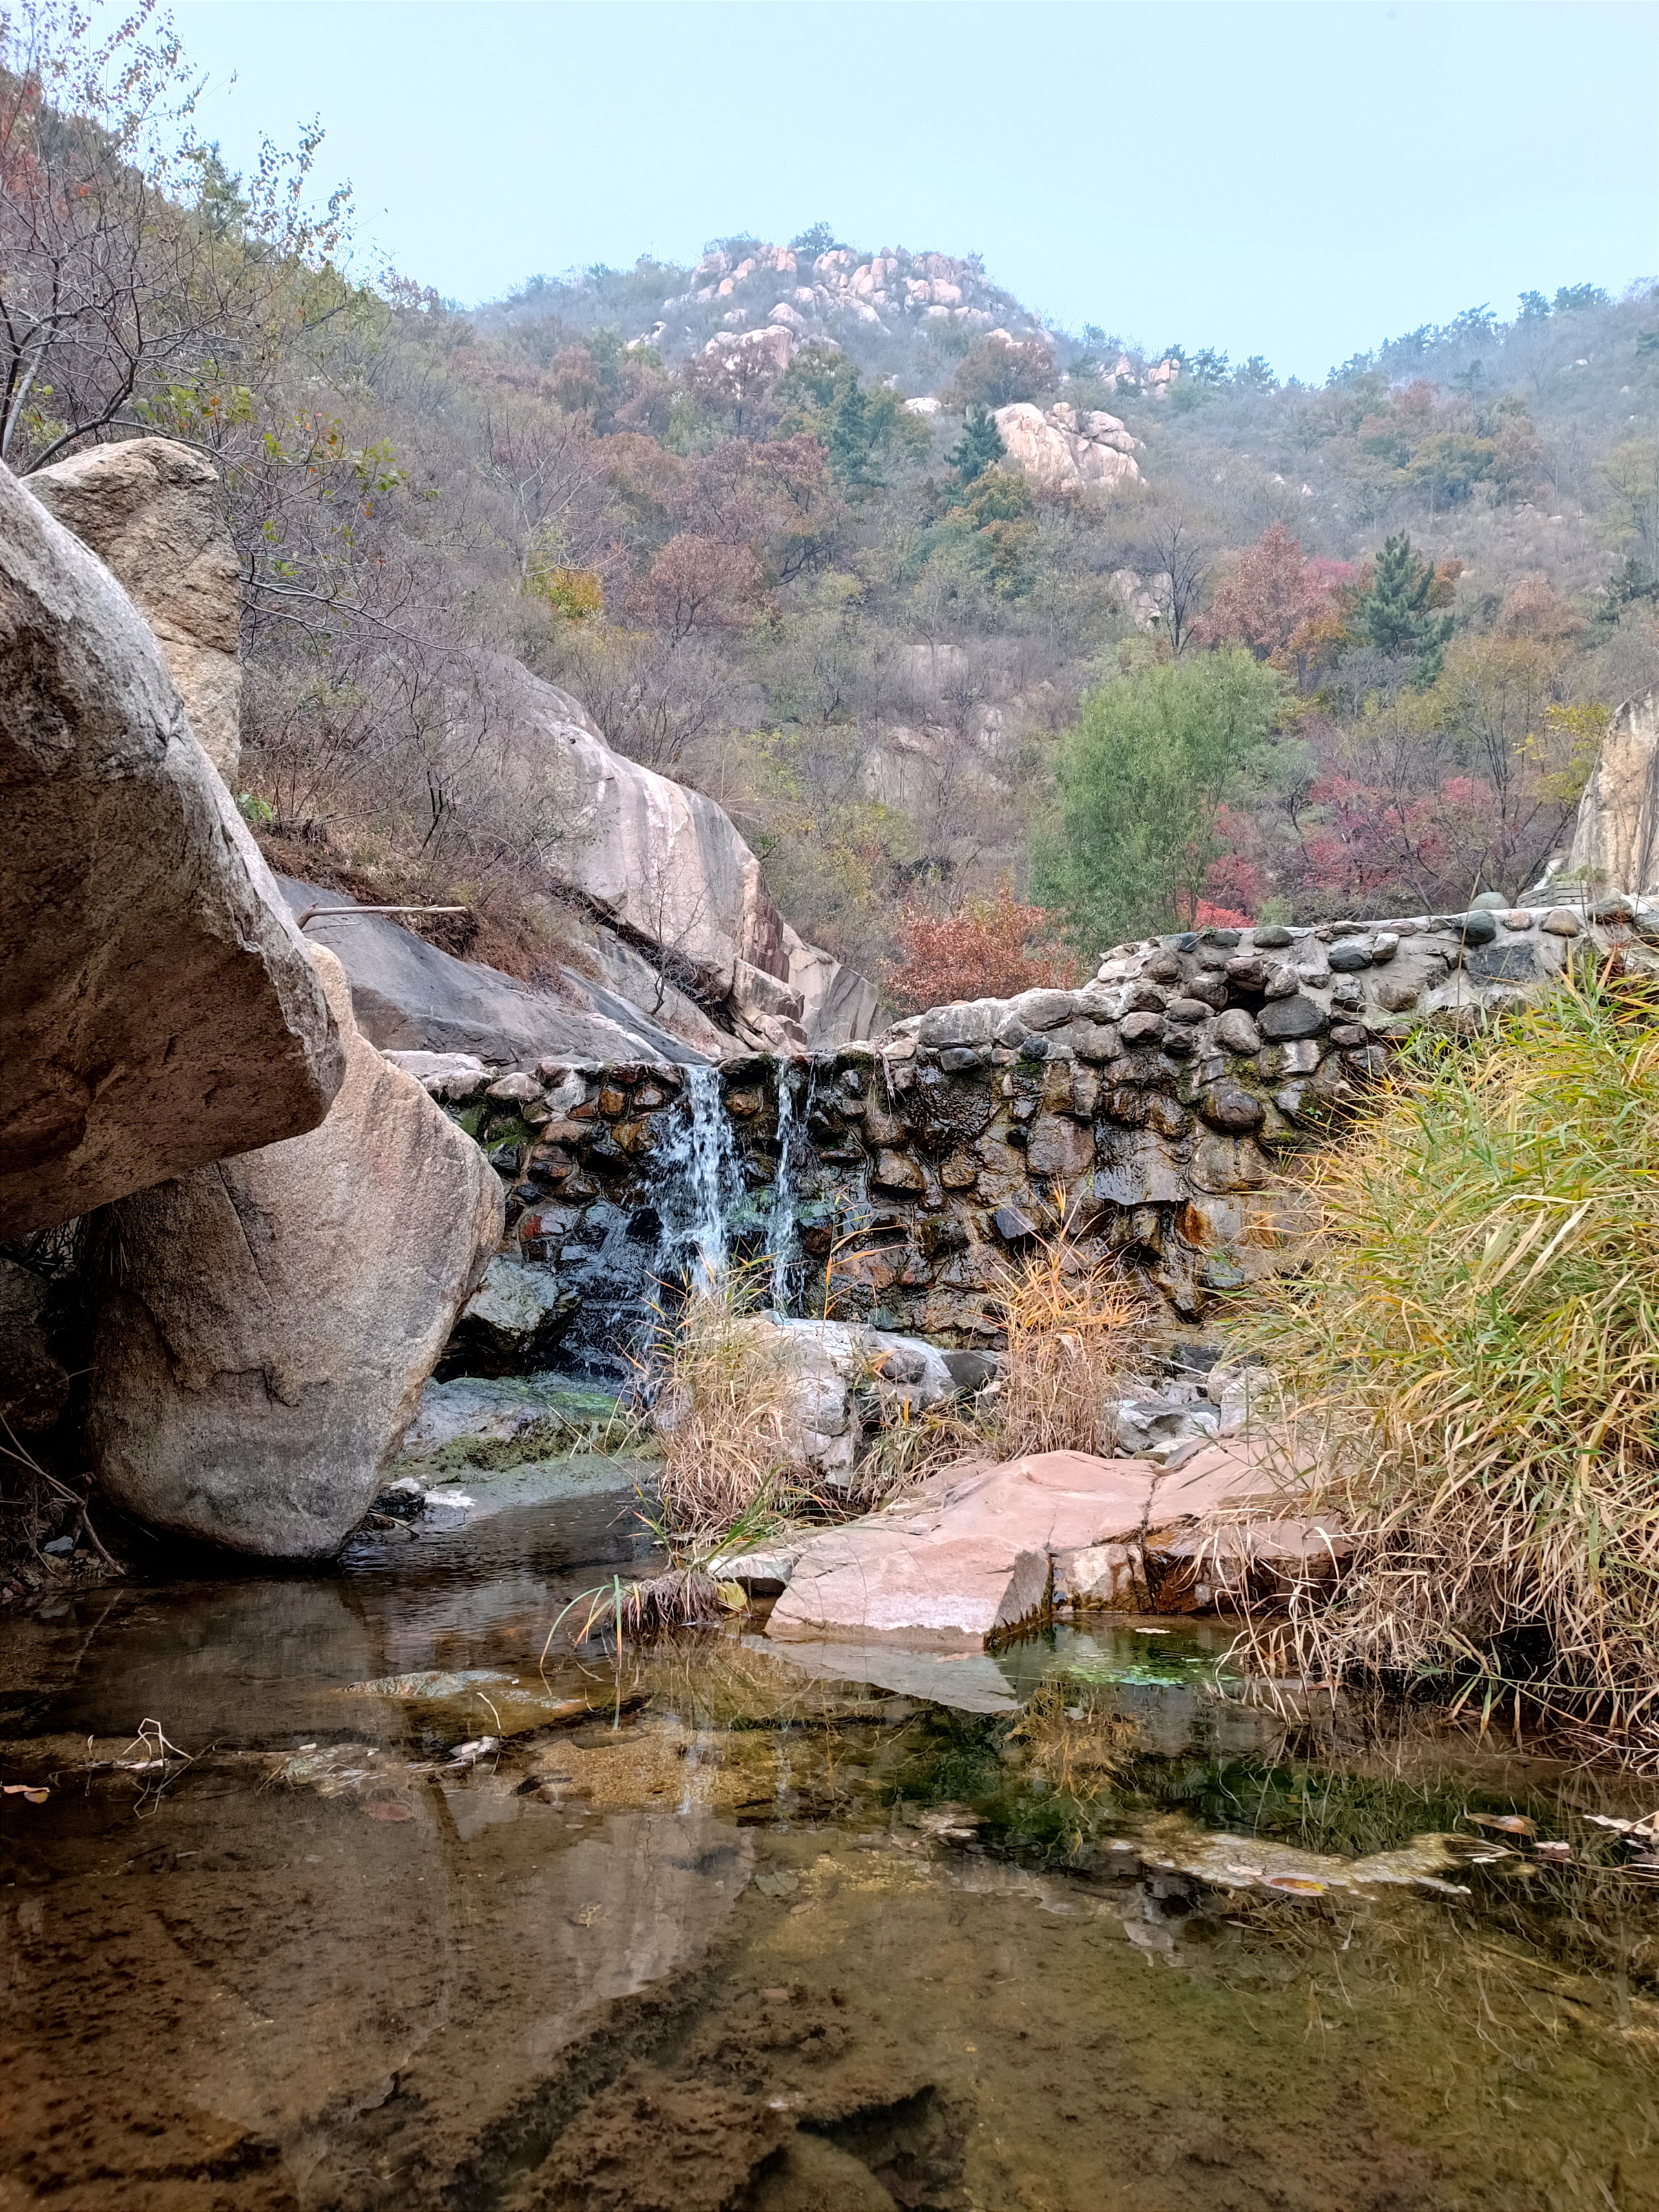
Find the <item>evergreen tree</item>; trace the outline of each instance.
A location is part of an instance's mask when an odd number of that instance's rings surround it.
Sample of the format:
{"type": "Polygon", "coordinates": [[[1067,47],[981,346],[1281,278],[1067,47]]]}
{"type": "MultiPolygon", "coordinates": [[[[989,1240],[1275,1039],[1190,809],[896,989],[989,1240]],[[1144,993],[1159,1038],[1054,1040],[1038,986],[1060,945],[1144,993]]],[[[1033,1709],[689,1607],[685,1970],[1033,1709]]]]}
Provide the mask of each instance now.
{"type": "Polygon", "coordinates": [[[1362,599],[1357,612],[1369,643],[1390,655],[1416,654],[1420,683],[1429,684],[1438,675],[1445,647],[1455,625],[1452,615],[1438,616],[1434,611],[1438,580],[1434,564],[1414,555],[1408,535],[1389,538],[1376,564],[1370,587],[1362,599]]]}
{"type": "Polygon", "coordinates": [[[855,374],[846,381],[836,403],[829,422],[828,456],[830,471],[843,489],[873,489],[880,482],[871,464],[876,427],[871,421],[869,405],[855,374]]]}
{"type": "Polygon", "coordinates": [[[962,437],[949,456],[950,464],[957,471],[959,482],[964,488],[976,480],[987,469],[1006,458],[1006,447],[990,409],[981,405],[968,409],[962,437]]]}

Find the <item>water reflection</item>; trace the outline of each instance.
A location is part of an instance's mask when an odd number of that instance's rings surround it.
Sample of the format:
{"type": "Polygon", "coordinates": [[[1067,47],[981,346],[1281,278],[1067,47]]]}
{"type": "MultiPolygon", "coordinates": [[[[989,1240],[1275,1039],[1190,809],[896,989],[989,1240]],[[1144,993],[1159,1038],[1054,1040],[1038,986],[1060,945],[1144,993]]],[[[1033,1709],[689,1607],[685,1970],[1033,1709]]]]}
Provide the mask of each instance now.
{"type": "Polygon", "coordinates": [[[1590,1816],[1644,1810],[1639,1790],[1422,1735],[1350,1741],[1338,1714],[1287,1719],[1250,1705],[1225,1679],[1226,1630],[1191,1621],[1078,1626],[964,1659],[711,1634],[636,1651],[538,1651],[557,1608],[638,1542],[615,1502],[588,1499],[436,1541],[413,1560],[362,1553],[343,1572],[103,1590],[5,1629],[1,1768],[50,1795],[0,1798],[8,2160],[0,2205],[70,2204],[89,2212],[449,2207],[916,2208],[1480,2207],[1659,2206],[1659,1898],[1632,1873],[1633,1847],[1590,1816]],[[134,1743],[147,1717],[188,1758],[134,1743]]]}

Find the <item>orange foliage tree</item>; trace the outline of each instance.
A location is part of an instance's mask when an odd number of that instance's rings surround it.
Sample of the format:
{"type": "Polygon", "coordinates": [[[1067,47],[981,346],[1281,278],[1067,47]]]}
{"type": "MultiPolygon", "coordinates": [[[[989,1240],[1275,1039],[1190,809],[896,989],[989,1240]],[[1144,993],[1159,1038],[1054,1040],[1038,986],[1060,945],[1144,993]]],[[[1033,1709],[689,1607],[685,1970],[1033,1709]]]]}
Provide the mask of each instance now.
{"type": "Polygon", "coordinates": [[[1076,958],[1052,936],[1053,921],[1043,908],[1017,902],[1009,881],[1003,878],[990,892],[969,895],[942,916],[911,905],[902,911],[895,926],[902,955],[884,965],[883,981],[888,997],[908,1012],[979,997],[1009,997],[1034,988],[1070,988],[1078,977],[1076,958]]]}

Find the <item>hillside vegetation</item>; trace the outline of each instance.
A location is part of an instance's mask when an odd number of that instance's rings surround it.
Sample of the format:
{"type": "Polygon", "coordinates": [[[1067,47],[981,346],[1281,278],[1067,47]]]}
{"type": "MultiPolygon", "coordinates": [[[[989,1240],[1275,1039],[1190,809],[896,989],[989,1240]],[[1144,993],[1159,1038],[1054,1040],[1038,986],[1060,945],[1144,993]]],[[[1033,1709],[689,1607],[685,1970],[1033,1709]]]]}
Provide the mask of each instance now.
{"type": "Polygon", "coordinates": [[[191,135],[185,58],[149,15],[107,46],[47,5],[8,17],[1,132],[5,459],[23,471],[92,439],[157,431],[199,444],[219,465],[246,578],[245,809],[282,861],[313,876],[472,907],[454,945],[532,975],[561,939],[546,860],[562,823],[510,770],[497,690],[508,656],[572,690],[617,749],[710,793],[739,821],[795,926],[917,1004],[942,926],[992,990],[1119,934],[1202,912],[1303,917],[1461,905],[1479,888],[1517,891],[1558,848],[1609,709],[1659,677],[1659,298],[1648,283],[1614,300],[1585,285],[1408,333],[1306,387],[1217,352],[1047,329],[966,257],[851,247],[819,226],[785,246],[725,240],[694,270],[650,262],[532,283],[472,314],[401,277],[371,285],[345,274],[349,207],[311,213],[314,138],[240,179],[191,135]],[[1110,481],[1036,470],[995,419],[1017,405],[1060,451],[1068,427],[1096,436],[1110,481]]]}

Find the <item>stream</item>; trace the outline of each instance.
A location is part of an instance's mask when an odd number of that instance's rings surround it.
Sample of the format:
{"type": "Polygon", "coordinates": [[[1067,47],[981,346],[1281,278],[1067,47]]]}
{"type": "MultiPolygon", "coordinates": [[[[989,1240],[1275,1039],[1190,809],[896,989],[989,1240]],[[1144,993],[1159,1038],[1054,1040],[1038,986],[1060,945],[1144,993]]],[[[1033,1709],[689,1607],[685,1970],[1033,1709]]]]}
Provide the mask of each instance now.
{"type": "Polygon", "coordinates": [[[617,1650],[581,1594],[652,1566],[615,1463],[553,1480],[548,1499],[415,1538],[362,1538],[326,1571],[185,1574],[59,1594],[0,1629],[0,1936],[3,2212],[313,2212],[313,2208],[584,2208],[586,2212],[1177,2212],[1275,2206],[1296,2212],[1659,2208],[1659,1899],[1613,1822],[1650,1812],[1659,1785],[1554,1765],[1429,1724],[1369,1736],[1322,1693],[1288,1688],[1273,1705],[1227,1676],[1224,1623],[1101,1620],[963,1658],[768,1644],[752,1619],[617,1650]]]}

